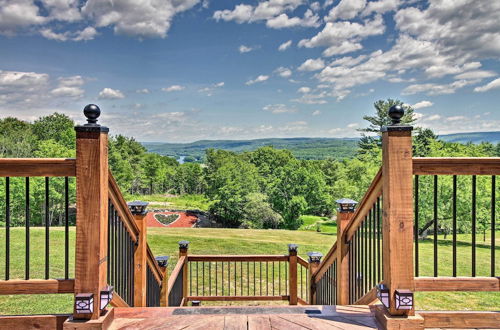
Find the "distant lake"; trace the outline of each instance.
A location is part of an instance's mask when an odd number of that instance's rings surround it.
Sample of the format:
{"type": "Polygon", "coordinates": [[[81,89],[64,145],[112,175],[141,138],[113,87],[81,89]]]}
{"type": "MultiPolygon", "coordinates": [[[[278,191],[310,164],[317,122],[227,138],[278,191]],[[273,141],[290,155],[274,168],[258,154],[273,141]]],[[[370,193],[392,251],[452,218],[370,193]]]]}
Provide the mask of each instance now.
{"type": "Polygon", "coordinates": [[[184,160],[186,156],[181,156],[176,160],[181,164],[185,163],[184,162],[184,160]]]}

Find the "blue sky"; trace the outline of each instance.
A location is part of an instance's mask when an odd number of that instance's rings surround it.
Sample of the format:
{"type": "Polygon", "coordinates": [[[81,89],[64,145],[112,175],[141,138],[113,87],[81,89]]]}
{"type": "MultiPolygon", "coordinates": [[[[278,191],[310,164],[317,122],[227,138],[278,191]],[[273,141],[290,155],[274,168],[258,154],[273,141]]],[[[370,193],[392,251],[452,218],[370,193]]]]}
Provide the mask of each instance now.
{"type": "Polygon", "coordinates": [[[373,113],[373,101],[395,97],[416,108],[418,125],[431,128],[440,134],[459,132],[500,130],[500,112],[498,104],[500,93],[500,2],[469,0],[454,1],[354,0],[315,1],[299,0],[233,1],[211,0],[0,0],[0,117],[15,116],[28,120],[57,111],[68,114],[78,122],[83,122],[81,110],[86,103],[97,103],[103,112],[101,123],[110,127],[111,133],[133,136],[142,141],[186,142],[202,139],[238,139],[272,137],[351,137],[359,135],[356,129],[365,126],[362,116],[373,113]]]}

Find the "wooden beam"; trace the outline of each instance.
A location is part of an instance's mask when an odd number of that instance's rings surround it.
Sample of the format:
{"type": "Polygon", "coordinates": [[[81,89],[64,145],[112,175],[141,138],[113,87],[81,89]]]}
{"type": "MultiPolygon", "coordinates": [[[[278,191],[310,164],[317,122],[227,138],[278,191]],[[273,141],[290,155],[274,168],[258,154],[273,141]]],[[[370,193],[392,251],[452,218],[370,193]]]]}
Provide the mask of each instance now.
{"type": "Polygon", "coordinates": [[[338,305],[349,305],[349,260],[347,240],[345,239],[347,226],[352,222],[354,212],[349,211],[347,212],[343,212],[339,210],[337,213],[337,246],[340,251],[346,251],[346,253],[337,253],[336,276],[336,284],[337,286],[336,295],[338,305]]]}
{"type": "Polygon", "coordinates": [[[288,264],[289,268],[288,274],[289,278],[289,305],[297,305],[298,301],[298,294],[297,281],[298,283],[297,274],[297,250],[291,249],[289,248],[288,264]]]}
{"type": "Polygon", "coordinates": [[[76,191],[77,201],[75,263],[75,294],[86,293],[93,294],[94,305],[92,314],[79,314],[74,311],[73,319],[98,319],[100,314],[100,291],[107,285],[108,229],[108,139],[107,128],[99,126],[76,126],[76,191]]]}
{"type": "Polygon", "coordinates": [[[371,305],[378,301],[377,295],[377,291],[376,287],[374,287],[367,293],[355,302],[354,305],[371,305]]]}
{"type": "Polygon", "coordinates": [[[494,329],[498,329],[500,326],[500,312],[490,312],[488,311],[480,312],[448,311],[419,311],[418,314],[424,318],[424,328],[473,328],[494,329]]]}
{"type": "Polygon", "coordinates": [[[115,180],[110,171],[109,171],[108,175],[109,179],[108,185],[109,197],[114,205],[116,210],[121,218],[126,229],[131,236],[134,242],[136,242],[138,238],[139,233],[139,229],[135,221],[133,216],[128,208],[127,204],[123,197],[119,188],[115,180]]]}
{"type": "Polygon", "coordinates": [[[181,256],[178,261],[172,272],[169,277],[168,282],[168,293],[169,295],[174,285],[176,280],[180,273],[186,263],[186,256],[181,256]]]}
{"type": "Polygon", "coordinates": [[[282,296],[188,296],[187,299],[189,301],[197,300],[204,301],[275,301],[288,300],[290,296],[284,295],[282,296]]]}
{"type": "Polygon", "coordinates": [[[434,158],[413,158],[413,174],[418,175],[500,175],[500,157],[483,158],[479,157],[439,157],[434,158]]]}
{"type": "Polygon", "coordinates": [[[150,264],[150,265],[152,268],[153,273],[155,276],[158,282],[161,282],[163,279],[163,271],[156,261],[156,260],[148,244],[146,244],[147,250],[147,259],[150,264]]]}
{"type": "Polygon", "coordinates": [[[53,315],[30,315],[8,316],[0,316],[0,329],[63,329],[63,323],[72,315],[66,314],[55,314],[53,315]]]}
{"type": "Polygon", "coordinates": [[[396,310],[395,290],[402,289],[414,290],[413,239],[413,200],[412,139],[410,126],[387,126],[383,128],[382,139],[382,175],[383,197],[383,275],[384,283],[389,287],[390,307],[388,311],[390,315],[414,315],[414,309],[408,310],[396,310]]]}
{"type": "Polygon", "coordinates": [[[130,307],[121,297],[118,293],[114,292],[113,295],[113,297],[110,303],[111,306],[116,307],[130,307]]]}
{"type": "Polygon", "coordinates": [[[76,176],[76,159],[40,158],[0,158],[0,177],[67,177],[65,176],[72,177],[76,176]]]}
{"type": "Polygon", "coordinates": [[[36,280],[34,279],[32,280],[16,280],[0,281],[0,295],[27,294],[46,294],[69,293],[74,293],[74,279],[70,279],[66,280],[62,279],[36,280]]]}
{"type": "MultiPolygon", "coordinates": [[[[297,256],[297,260],[298,264],[306,268],[309,268],[309,262],[301,257],[299,256],[297,256]]],[[[316,268],[313,269],[316,270],[317,266],[316,268]]]]}
{"type": "Polygon", "coordinates": [[[337,242],[335,242],[332,247],[323,259],[321,263],[319,268],[313,274],[313,278],[316,284],[320,279],[321,279],[323,275],[328,269],[331,264],[336,260],[337,256],[337,242]]]}
{"type": "Polygon", "coordinates": [[[415,291],[500,291],[500,277],[415,277],[415,291]]]}
{"type": "Polygon", "coordinates": [[[352,237],[357,230],[368,213],[372,207],[374,203],[376,203],[378,197],[380,197],[382,193],[382,169],[380,169],[378,173],[377,173],[361,201],[358,205],[358,207],[355,212],[352,216],[352,220],[348,224],[345,230],[345,237],[346,241],[350,241],[352,237]]]}
{"type": "Polygon", "coordinates": [[[231,261],[243,262],[250,261],[287,261],[289,256],[283,255],[188,255],[188,261],[226,261],[224,262],[231,261]]]}
{"type": "Polygon", "coordinates": [[[139,231],[137,246],[134,253],[134,285],[133,289],[134,293],[133,298],[135,307],[146,307],[147,303],[146,299],[147,287],[147,257],[148,259],[147,250],[147,224],[145,219],[146,215],[146,211],[145,213],[133,214],[135,221],[139,231]]]}

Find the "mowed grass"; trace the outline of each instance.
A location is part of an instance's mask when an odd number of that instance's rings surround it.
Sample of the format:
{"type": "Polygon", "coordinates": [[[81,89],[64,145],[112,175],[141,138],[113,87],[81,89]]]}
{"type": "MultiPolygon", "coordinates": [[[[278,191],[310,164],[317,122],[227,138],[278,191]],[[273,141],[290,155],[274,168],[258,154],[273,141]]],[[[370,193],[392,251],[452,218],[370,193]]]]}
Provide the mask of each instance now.
{"type": "Polygon", "coordinates": [[[319,232],[324,233],[329,233],[333,235],[337,233],[336,225],[335,221],[327,217],[323,217],[311,215],[302,215],[300,218],[303,223],[299,230],[314,231],[318,231],[319,226],[319,232]]]}
{"type": "MultiPolygon", "coordinates": [[[[327,232],[305,231],[230,229],[177,228],[149,228],[148,241],[154,255],[170,255],[169,272],[173,269],[178,259],[178,241],[187,240],[191,242],[189,254],[254,254],[287,255],[287,244],[294,243],[299,245],[299,255],[306,259],[306,253],[310,251],[318,251],[326,254],[336,239],[336,235],[327,232]]],[[[481,292],[477,293],[463,292],[433,292],[431,293],[416,293],[415,301],[418,309],[435,310],[500,310],[500,294],[496,292],[481,292]]],[[[72,295],[17,295],[15,296],[0,296],[0,314],[72,313],[72,295]]],[[[31,228],[30,269],[31,278],[44,278],[45,262],[45,230],[41,228],[31,228]]],[[[50,278],[64,278],[64,228],[50,228],[50,278]]],[[[25,266],[25,232],[23,228],[12,228],[11,233],[11,255],[10,278],[24,278],[25,266]]],[[[457,266],[459,276],[470,276],[471,266],[471,254],[470,235],[459,235],[457,266]]],[[[419,264],[420,276],[433,276],[433,249],[432,236],[426,240],[419,242],[419,264]]],[[[440,235],[438,248],[439,276],[451,276],[451,236],[446,240],[440,235]]],[[[479,241],[476,249],[477,257],[477,276],[489,276],[490,268],[490,249],[488,236],[486,242],[479,241]]],[[[74,228],[70,228],[70,278],[74,273],[74,228]]],[[[496,233],[496,275],[500,274],[500,250],[500,232],[496,233]]],[[[0,248],[0,278],[5,279],[5,248],[0,248]]],[[[5,247],[5,231],[3,228],[0,232],[0,244],[5,247]]]]}
{"type": "Polygon", "coordinates": [[[196,209],[204,211],[208,211],[210,204],[209,200],[205,196],[201,194],[197,194],[173,195],[155,194],[151,195],[134,195],[126,194],[125,197],[127,201],[136,200],[140,200],[144,201],[149,202],[149,209],[196,209]]]}

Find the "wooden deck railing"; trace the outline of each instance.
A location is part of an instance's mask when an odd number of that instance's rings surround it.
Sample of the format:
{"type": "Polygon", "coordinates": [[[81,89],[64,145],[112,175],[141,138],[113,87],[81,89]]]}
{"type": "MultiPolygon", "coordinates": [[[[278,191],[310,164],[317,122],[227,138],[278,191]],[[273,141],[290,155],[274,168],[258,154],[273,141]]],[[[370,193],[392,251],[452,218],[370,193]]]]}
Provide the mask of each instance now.
{"type": "MultiPolygon", "coordinates": [[[[76,172],[76,159],[30,159],[24,158],[12,159],[0,158],[0,175],[3,179],[2,185],[5,190],[5,198],[0,204],[5,211],[1,218],[5,223],[5,229],[1,231],[5,238],[5,262],[3,269],[3,280],[0,280],[0,294],[36,294],[69,293],[74,292],[74,268],[70,255],[74,242],[70,242],[70,205],[75,199],[74,183],[76,172]],[[57,218],[64,229],[62,252],[60,259],[51,254],[51,233],[57,218]],[[24,238],[24,267],[12,267],[12,247],[19,244],[19,234],[22,230],[24,238]],[[44,231],[43,240],[33,238],[32,231],[36,227],[44,231]],[[44,251],[41,259],[33,258],[33,251],[44,251]],[[38,197],[41,204],[33,205],[33,196],[38,197]]],[[[22,261],[17,258],[16,262],[22,261]]]]}

